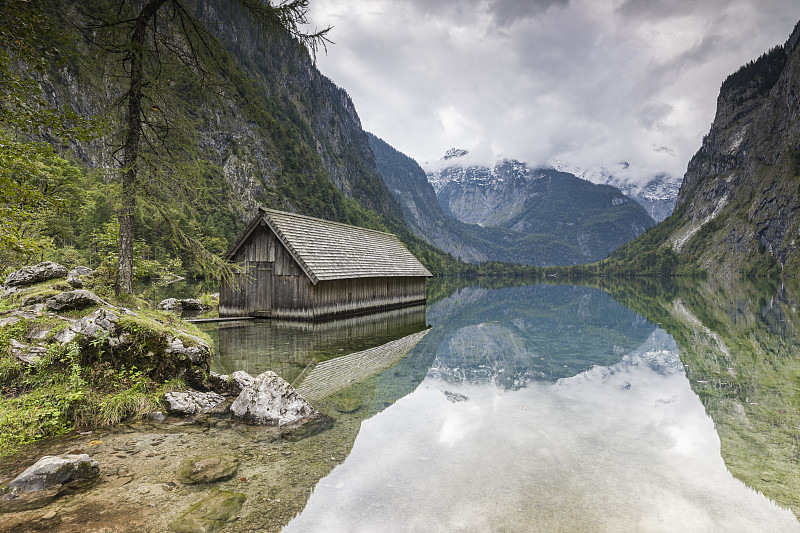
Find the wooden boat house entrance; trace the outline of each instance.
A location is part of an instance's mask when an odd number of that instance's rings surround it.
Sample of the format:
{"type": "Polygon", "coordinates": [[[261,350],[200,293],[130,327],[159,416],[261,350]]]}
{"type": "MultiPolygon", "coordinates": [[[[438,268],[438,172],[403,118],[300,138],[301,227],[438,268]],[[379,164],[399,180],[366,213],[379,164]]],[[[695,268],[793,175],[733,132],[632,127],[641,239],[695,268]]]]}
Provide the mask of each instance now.
{"type": "Polygon", "coordinates": [[[224,257],[242,267],[234,283],[221,282],[219,312],[221,317],[244,316],[312,319],[424,303],[426,279],[432,275],[396,237],[392,234],[280,211],[261,209],[224,257]]]}

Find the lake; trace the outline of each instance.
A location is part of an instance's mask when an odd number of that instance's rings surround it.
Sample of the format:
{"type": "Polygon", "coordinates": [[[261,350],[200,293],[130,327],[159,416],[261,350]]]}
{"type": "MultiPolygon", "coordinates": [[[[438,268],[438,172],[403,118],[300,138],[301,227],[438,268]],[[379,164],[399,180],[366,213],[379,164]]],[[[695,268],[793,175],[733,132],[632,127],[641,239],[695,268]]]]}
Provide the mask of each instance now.
{"type": "MultiPolygon", "coordinates": [[[[309,491],[307,501],[285,527],[288,532],[474,531],[800,531],[798,496],[798,347],[794,337],[797,321],[794,294],[784,286],[701,282],[661,284],[637,282],[603,286],[535,285],[494,289],[468,286],[428,304],[428,308],[312,325],[266,322],[210,328],[219,347],[216,370],[274,370],[303,391],[315,370],[339,364],[339,372],[359,374],[359,382],[315,392],[312,402],[334,419],[348,418],[350,448],[309,491]],[[392,352],[386,362],[363,361],[369,351],[392,352]],[[355,352],[358,365],[340,356],[355,352]],[[391,343],[406,340],[400,351],[391,343]]],[[[314,461],[330,462],[326,448],[306,443],[314,461]]]]}
{"type": "Polygon", "coordinates": [[[225,374],[240,369],[255,375],[271,369],[291,383],[324,415],[319,422],[286,431],[237,423],[223,412],[199,417],[132,421],[95,432],[74,433],[31,446],[0,464],[0,481],[10,478],[45,454],[88,453],[100,463],[101,477],[90,489],[65,495],[41,509],[0,515],[0,532],[35,530],[59,532],[85,531],[362,532],[573,532],[800,532],[800,327],[798,287],[775,282],[600,280],[579,285],[549,284],[506,286],[496,280],[469,287],[438,279],[430,285],[428,305],[316,323],[265,320],[202,324],[216,343],[212,369],[225,374]],[[186,458],[232,455],[240,462],[233,478],[209,484],[182,484],[177,476],[186,458]]]}

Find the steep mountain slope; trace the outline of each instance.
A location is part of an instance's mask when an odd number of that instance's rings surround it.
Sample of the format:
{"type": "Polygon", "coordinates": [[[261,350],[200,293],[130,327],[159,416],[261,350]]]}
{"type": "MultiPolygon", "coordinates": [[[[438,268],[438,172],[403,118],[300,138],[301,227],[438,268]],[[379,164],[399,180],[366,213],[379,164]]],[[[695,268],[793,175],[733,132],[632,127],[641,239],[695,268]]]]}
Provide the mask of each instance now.
{"type": "Polygon", "coordinates": [[[617,262],[631,263],[636,255],[648,250],[666,249],[676,252],[679,264],[696,266],[716,275],[756,274],[779,270],[791,275],[800,274],[800,256],[798,252],[800,229],[800,128],[800,23],[785,44],[774,48],[727,78],[721,86],[715,119],[699,150],[689,163],[677,200],[675,213],[650,234],[622,248],[611,257],[617,262]]]}
{"type": "Polygon", "coordinates": [[[514,238],[503,237],[501,242],[510,249],[523,250],[534,259],[533,263],[564,265],[590,262],[604,257],[618,246],[636,237],[654,224],[643,208],[611,186],[593,184],[569,174],[551,169],[532,169],[517,160],[503,160],[491,168],[474,165],[460,164],[459,159],[466,155],[466,151],[453,149],[446,156],[445,169],[428,173],[428,179],[436,191],[437,199],[444,210],[463,222],[480,225],[495,232],[512,231],[514,238]]]}
{"type": "Polygon", "coordinates": [[[641,184],[634,180],[620,178],[628,169],[628,162],[622,162],[615,171],[603,167],[591,169],[584,169],[560,163],[555,163],[554,167],[558,170],[571,173],[578,177],[596,184],[606,184],[618,188],[622,193],[636,201],[646,209],[648,213],[656,222],[660,222],[669,216],[674,209],[680,185],[680,180],[661,173],[641,184]]]}
{"type": "MultiPolygon", "coordinates": [[[[194,17],[210,31],[204,37],[213,58],[206,57],[208,72],[187,69],[182,61],[165,52],[149,86],[147,110],[152,106],[153,120],[169,121],[164,144],[146,144],[142,194],[136,214],[136,234],[160,257],[183,253],[173,247],[172,230],[149,202],[156,196],[166,207],[170,220],[199,241],[213,244],[210,251],[221,254],[250,218],[257,206],[271,207],[394,232],[433,270],[453,259],[412,235],[405,223],[402,209],[379,175],[371,148],[349,95],[318,71],[310,55],[287,35],[264,33],[227,2],[190,2],[194,17]],[[164,175],[181,176],[182,182],[163,184],[164,175]]],[[[90,248],[91,233],[100,225],[112,222],[118,196],[112,189],[120,167],[115,155],[124,108],[118,104],[127,84],[121,57],[103,50],[76,32],[73,40],[61,52],[66,61],[56,64],[39,81],[52,104],[69,107],[81,116],[104,116],[109,124],[104,136],[91,142],[71,143],[70,150],[96,182],[84,210],[91,214],[91,224],[71,232],[68,239],[79,250],[90,248]]],[[[93,0],[83,4],[54,0],[47,4],[55,21],[71,20],[70,31],[87,25],[90,13],[104,13],[105,0],[93,0]]],[[[156,26],[171,35],[181,35],[175,19],[165,15],[156,26]]],[[[124,41],[125,36],[112,33],[106,39],[124,41]]]]}
{"type": "Polygon", "coordinates": [[[504,251],[484,238],[480,227],[464,224],[442,210],[434,191],[421,167],[412,159],[399,152],[378,137],[368,133],[369,140],[382,178],[403,208],[407,224],[414,234],[441,249],[469,262],[481,262],[491,258],[505,257],[504,251]]]}

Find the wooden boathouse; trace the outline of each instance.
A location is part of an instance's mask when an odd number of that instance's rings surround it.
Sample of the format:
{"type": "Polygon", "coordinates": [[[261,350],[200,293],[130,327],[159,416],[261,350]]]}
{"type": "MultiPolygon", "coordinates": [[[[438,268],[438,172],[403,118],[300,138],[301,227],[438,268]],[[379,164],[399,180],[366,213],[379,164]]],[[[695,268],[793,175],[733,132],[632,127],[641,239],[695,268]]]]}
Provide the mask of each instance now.
{"type": "Polygon", "coordinates": [[[280,211],[259,209],[258,214],[226,254],[225,259],[239,265],[241,269],[233,283],[221,282],[219,311],[220,317],[242,316],[311,319],[424,303],[426,296],[426,279],[432,275],[396,237],[392,234],[280,211]]]}

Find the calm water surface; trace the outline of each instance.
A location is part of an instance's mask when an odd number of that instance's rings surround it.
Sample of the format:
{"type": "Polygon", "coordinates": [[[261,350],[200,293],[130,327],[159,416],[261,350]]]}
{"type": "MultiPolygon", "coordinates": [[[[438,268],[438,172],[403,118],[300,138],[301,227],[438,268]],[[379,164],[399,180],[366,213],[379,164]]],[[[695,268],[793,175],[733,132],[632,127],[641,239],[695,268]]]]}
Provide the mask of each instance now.
{"type": "MultiPolygon", "coordinates": [[[[791,381],[800,377],[793,335],[795,304],[786,287],[734,287],[708,284],[687,287],[627,285],[597,288],[562,285],[538,285],[498,289],[464,288],[423,308],[313,325],[264,322],[208,328],[218,348],[215,370],[275,371],[310,396],[339,425],[355,416],[351,450],[311,490],[304,510],[284,527],[289,532],[462,531],[798,531],[798,459],[797,398],[791,381]]],[[[327,461],[325,448],[309,460],[327,461]]]]}

